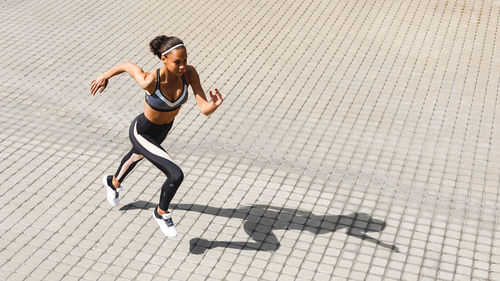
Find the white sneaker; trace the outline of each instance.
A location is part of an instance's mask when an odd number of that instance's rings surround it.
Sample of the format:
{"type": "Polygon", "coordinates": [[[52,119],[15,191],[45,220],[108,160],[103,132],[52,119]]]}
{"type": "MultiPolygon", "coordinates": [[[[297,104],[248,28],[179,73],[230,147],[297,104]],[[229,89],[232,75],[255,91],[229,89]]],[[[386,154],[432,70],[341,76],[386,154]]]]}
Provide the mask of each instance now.
{"type": "Polygon", "coordinates": [[[123,187],[121,186],[117,190],[112,184],[112,180],[113,176],[109,175],[105,175],[103,178],[103,183],[106,189],[107,195],[107,199],[111,206],[116,207],[119,205],[119,191],[123,190],[123,187]]]}
{"type": "Polygon", "coordinates": [[[167,237],[171,237],[172,238],[177,236],[178,232],[172,220],[172,216],[171,213],[164,214],[160,217],[157,217],[156,209],[154,210],[153,211],[153,217],[158,224],[161,230],[167,237]]]}

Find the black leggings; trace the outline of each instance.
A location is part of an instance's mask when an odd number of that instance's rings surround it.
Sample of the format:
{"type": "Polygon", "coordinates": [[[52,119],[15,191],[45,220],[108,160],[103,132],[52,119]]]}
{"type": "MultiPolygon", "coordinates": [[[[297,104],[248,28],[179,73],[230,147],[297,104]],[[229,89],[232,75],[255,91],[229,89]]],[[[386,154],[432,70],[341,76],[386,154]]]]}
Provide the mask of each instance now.
{"type": "Polygon", "coordinates": [[[173,122],[163,125],[158,125],[153,123],[146,118],[143,113],[134,119],[130,127],[129,136],[132,143],[132,148],[124,157],[114,177],[121,183],[139,161],[146,158],[166,175],[167,179],[162,186],[159,205],[160,209],[167,210],[172,199],[183,180],[184,175],[179,166],[175,164],[170,156],[160,145],[166,137],[172,126],[173,122]]]}

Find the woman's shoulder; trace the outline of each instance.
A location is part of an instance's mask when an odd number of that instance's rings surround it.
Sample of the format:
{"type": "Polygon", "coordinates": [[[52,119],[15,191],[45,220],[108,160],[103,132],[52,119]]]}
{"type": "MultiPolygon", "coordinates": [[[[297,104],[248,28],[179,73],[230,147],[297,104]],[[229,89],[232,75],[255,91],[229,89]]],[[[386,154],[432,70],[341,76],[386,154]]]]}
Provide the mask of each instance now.
{"type": "Polygon", "coordinates": [[[197,76],[198,78],[198,74],[194,66],[190,65],[187,65],[186,68],[186,74],[185,76],[188,83],[188,84],[192,84],[189,82],[194,80],[192,79],[196,79],[197,76]]]}
{"type": "Polygon", "coordinates": [[[187,65],[186,67],[186,71],[187,75],[190,75],[197,74],[197,72],[194,66],[192,65],[187,65]]]}
{"type": "Polygon", "coordinates": [[[148,82],[152,83],[156,83],[158,73],[159,69],[155,69],[145,73],[145,78],[148,82]]]}
{"type": "Polygon", "coordinates": [[[153,92],[155,87],[156,89],[156,75],[157,71],[155,69],[154,71],[146,72],[144,73],[144,77],[145,85],[144,89],[150,91],[148,90],[153,90],[153,92]]]}

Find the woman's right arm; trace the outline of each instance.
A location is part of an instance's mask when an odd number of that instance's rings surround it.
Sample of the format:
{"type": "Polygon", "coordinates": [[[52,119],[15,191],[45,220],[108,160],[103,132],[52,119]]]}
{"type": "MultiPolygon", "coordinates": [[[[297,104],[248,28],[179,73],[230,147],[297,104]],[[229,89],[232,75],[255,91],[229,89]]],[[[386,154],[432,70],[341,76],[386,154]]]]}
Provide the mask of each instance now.
{"type": "Polygon", "coordinates": [[[113,76],[126,72],[133,78],[142,89],[148,88],[153,82],[153,76],[149,72],[145,72],[137,65],[133,63],[129,62],[124,62],[113,67],[98,77],[92,80],[90,90],[93,97],[96,93],[100,93],[107,87],[108,81],[113,76]]]}

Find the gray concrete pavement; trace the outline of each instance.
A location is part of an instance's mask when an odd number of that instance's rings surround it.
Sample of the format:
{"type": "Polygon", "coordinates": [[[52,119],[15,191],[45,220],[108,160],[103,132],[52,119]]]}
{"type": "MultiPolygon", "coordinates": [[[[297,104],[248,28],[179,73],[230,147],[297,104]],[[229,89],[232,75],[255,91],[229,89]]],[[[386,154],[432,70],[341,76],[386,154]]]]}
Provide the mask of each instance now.
{"type": "Polygon", "coordinates": [[[500,235],[499,216],[500,152],[500,56],[499,37],[500,2],[495,0],[471,1],[186,1],[170,4],[165,1],[6,1],[0,2],[0,280],[436,280],[500,280],[500,235]],[[219,87],[225,99],[223,106],[209,118],[201,114],[192,96],[183,107],[164,145],[187,175],[173,202],[173,216],[181,235],[166,240],[151,217],[164,176],[151,164],[143,161],[125,181],[119,209],[108,206],[100,178],[114,171],[129,147],[128,128],[133,118],[143,111],[143,93],[126,74],[112,79],[106,92],[93,98],[88,92],[91,79],[121,61],[133,61],[150,72],[161,64],[148,50],[148,42],[158,34],[176,35],[186,42],[190,63],[197,68],[205,89],[219,87]]]}

